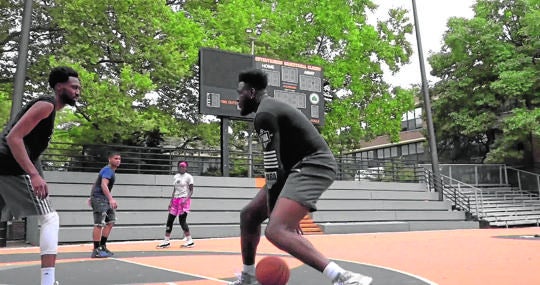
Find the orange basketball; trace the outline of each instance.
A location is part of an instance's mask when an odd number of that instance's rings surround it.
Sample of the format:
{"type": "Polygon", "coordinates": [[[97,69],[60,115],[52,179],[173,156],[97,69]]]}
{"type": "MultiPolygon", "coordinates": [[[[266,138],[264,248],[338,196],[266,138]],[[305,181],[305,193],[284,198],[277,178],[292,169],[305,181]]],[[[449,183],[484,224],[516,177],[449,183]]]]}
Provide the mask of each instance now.
{"type": "Polygon", "coordinates": [[[282,259],[278,257],[274,256],[268,256],[261,259],[256,266],[256,278],[258,282],[262,285],[284,285],[288,282],[290,275],[290,271],[286,262],[282,259]]]}

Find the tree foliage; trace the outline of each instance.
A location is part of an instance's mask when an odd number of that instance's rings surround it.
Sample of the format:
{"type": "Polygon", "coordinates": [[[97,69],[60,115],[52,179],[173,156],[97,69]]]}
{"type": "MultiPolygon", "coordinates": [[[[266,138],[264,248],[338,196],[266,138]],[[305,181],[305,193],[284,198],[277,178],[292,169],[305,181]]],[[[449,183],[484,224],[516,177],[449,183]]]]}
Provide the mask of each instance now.
{"type": "MultiPolygon", "coordinates": [[[[212,47],[235,52],[249,53],[251,40],[255,41],[255,51],[257,55],[322,66],[326,82],[327,120],[322,132],[330,144],[342,148],[354,146],[361,139],[389,133],[395,139],[400,129],[401,114],[412,108],[413,96],[410,91],[391,88],[382,78],[384,65],[394,72],[408,60],[412,52],[410,44],[404,37],[413,30],[405,10],[392,10],[385,21],[379,21],[374,25],[367,23],[367,12],[376,6],[370,1],[321,0],[273,1],[239,0],[223,1],[204,0],[198,1],[164,1],[142,0],[107,1],[78,0],[35,1],[29,51],[25,99],[47,92],[46,77],[51,67],[60,64],[72,65],[81,73],[83,92],[80,107],[59,117],[60,131],[54,138],[77,143],[129,143],[141,145],[154,144],[164,136],[179,139],[174,145],[183,146],[193,145],[218,146],[219,128],[217,123],[207,123],[198,112],[198,50],[202,47],[212,47]],[[251,34],[245,33],[248,27],[256,31],[251,34]]],[[[11,94],[19,37],[18,29],[22,12],[21,1],[9,0],[3,2],[0,25],[6,33],[0,33],[1,56],[0,63],[0,95],[11,94]]],[[[245,139],[245,131],[235,128],[234,137],[245,139]]]]}
{"type": "Polygon", "coordinates": [[[435,84],[433,94],[435,98],[433,105],[437,139],[443,159],[454,161],[465,161],[472,156],[479,156],[487,162],[501,162],[526,159],[530,158],[532,135],[540,135],[540,66],[533,63],[534,54],[540,50],[540,2],[536,0],[479,0],[474,6],[475,15],[472,19],[454,18],[449,20],[442,51],[428,58],[433,69],[432,74],[442,79],[435,84]]]}

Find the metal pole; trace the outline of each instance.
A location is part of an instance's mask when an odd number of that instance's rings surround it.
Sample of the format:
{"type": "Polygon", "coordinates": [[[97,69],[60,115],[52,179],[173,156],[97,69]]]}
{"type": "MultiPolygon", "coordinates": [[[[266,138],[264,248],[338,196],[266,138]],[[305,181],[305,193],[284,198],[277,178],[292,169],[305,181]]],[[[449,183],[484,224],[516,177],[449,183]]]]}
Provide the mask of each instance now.
{"type": "Polygon", "coordinates": [[[229,177],[230,164],[229,163],[230,155],[228,147],[229,143],[229,136],[228,132],[229,126],[229,118],[225,117],[221,117],[221,137],[222,135],[221,142],[221,166],[222,176],[225,177],[229,177]]]}
{"type": "MultiPolygon", "coordinates": [[[[19,48],[17,64],[15,77],[14,88],[10,117],[11,120],[13,120],[22,107],[22,99],[24,91],[24,87],[26,72],[26,68],[28,49],[32,12],[32,0],[25,0],[25,4],[23,12],[21,31],[21,35],[19,43],[19,48]]],[[[0,247],[7,247],[7,233],[8,227],[7,222],[0,222],[0,247]]]]}
{"type": "MultiPolygon", "coordinates": [[[[248,176],[250,179],[253,175],[253,149],[252,145],[253,135],[253,130],[252,125],[251,127],[252,122],[249,122],[250,126],[248,132],[248,176]]],[[[255,48],[254,42],[255,42],[254,38],[250,36],[251,44],[251,55],[254,56],[255,48]]]]}
{"type": "Polygon", "coordinates": [[[437,152],[436,141],[432,118],[430,98],[424,63],[423,53],[418,20],[416,6],[416,1],[412,0],[413,13],[414,17],[414,23],[415,29],[418,48],[421,75],[422,83],[422,87],[424,98],[424,107],[426,114],[427,120],[427,124],[432,165],[432,169],[436,182],[434,185],[436,190],[439,194],[439,200],[443,201],[443,194],[440,180],[441,178],[439,169],[439,165],[437,152]]]}
{"type": "Polygon", "coordinates": [[[22,99],[24,91],[28,50],[30,29],[31,24],[32,12],[32,0],[25,0],[25,5],[23,10],[23,14],[21,30],[21,37],[19,43],[19,48],[17,64],[15,78],[14,90],[12,102],[10,118],[13,119],[22,107],[22,99]]]}

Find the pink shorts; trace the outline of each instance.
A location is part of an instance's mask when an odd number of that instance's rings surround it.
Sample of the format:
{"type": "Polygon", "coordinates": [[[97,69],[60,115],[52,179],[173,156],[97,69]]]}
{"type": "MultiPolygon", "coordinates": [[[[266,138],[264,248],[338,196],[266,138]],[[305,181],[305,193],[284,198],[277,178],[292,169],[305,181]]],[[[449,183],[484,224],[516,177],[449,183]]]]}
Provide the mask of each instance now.
{"type": "Polygon", "coordinates": [[[191,199],[185,198],[187,197],[184,197],[180,198],[173,198],[170,205],[169,209],[169,213],[175,216],[178,216],[190,211],[190,209],[191,199]]]}

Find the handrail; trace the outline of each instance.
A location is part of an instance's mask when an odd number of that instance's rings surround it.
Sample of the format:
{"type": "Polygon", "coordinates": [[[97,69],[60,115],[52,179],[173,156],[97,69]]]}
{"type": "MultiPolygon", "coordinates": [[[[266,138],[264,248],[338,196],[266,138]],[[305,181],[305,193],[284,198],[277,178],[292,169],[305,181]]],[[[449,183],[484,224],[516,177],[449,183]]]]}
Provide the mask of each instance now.
{"type": "MultiPolygon", "coordinates": [[[[468,220],[477,220],[484,216],[483,206],[479,210],[477,204],[474,211],[472,210],[470,198],[466,195],[462,193],[461,189],[461,185],[464,185],[464,183],[457,183],[457,188],[451,183],[446,183],[453,178],[443,175],[437,180],[431,170],[424,168],[424,172],[426,181],[425,181],[429,191],[435,191],[435,189],[442,189],[444,197],[448,198],[452,204],[453,209],[461,210],[465,212],[468,220]]],[[[482,195],[478,188],[473,187],[475,190],[475,197],[478,197],[478,193],[480,193],[480,200],[483,201],[482,195]]]]}
{"type": "Polygon", "coordinates": [[[469,211],[471,211],[470,206],[470,200],[467,195],[464,194],[462,190],[465,187],[473,191],[474,191],[475,202],[474,205],[474,211],[478,218],[485,217],[484,201],[483,192],[480,188],[474,186],[460,181],[442,174],[443,181],[449,181],[451,186],[457,185],[457,190],[456,187],[452,187],[456,192],[458,196],[462,199],[466,199],[469,206],[469,211]]]}
{"type": "Polygon", "coordinates": [[[517,187],[521,191],[527,191],[540,194],[540,175],[535,173],[510,167],[506,167],[507,171],[506,171],[508,176],[508,170],[516,172],[516,177],[517,181],[513,181],[512,177],[508,178],[508,183],[513,187],[517,187]]]}

